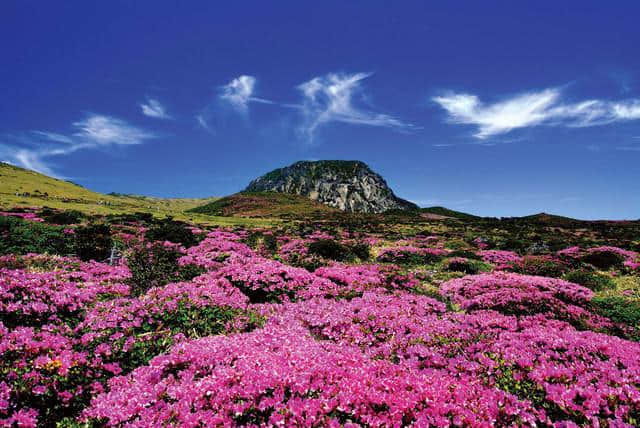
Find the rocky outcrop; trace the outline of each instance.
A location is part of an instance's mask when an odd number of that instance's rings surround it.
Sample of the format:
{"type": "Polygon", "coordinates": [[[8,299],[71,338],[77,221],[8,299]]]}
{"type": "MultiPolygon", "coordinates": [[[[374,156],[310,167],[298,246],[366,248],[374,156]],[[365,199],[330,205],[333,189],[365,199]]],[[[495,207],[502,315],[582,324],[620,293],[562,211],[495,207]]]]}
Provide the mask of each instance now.
{"type": "Polygon", "coordinates": [[[300,161],[289,166],[272,171],[252,181],[244,192],[255,192],[270,191],[302,195],[335,208],[350,212],[378,213],[393,209],[417,209],[416,205],[400,198],[396,197],[383,178],[368,167],[363,161],[300,161]]]}

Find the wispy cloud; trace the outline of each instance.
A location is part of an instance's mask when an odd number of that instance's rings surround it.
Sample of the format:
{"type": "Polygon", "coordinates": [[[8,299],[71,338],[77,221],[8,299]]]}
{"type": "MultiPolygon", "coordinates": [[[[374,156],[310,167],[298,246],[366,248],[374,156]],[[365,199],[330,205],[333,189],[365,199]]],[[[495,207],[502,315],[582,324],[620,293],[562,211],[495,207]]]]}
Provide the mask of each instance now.
{"type": "Polygon", "coordinates": [[[163,119],[170,119],[172,118],[167,112],[165,107],[156,99],[148,98],[146,103],[141,103],[140,106],[143,114],[150,117],[154,118],[163,119]]]}
{"type": "Polygon", "coordinates": [[[255,77],[247,75],[241,75],[225,85],[221,87],[221,92],[219,96],[220,100],[227,103],[238,112],[244,114],[248,113],[248,104],[251,102],[255,102],[269,104],[273,104],[272,101],[254,96],[255,87],[257,81],[255,77]]]}
{"type": "Polygon", "coordinates": [[[141,144],[147,140],[156,137],[153,133],[131,125],[122,120],[108,116],[94,114],[72,124],[74,131],[70,134],[63,134],[44,131],[33,131],[21,135],[18,139],[19,145],[13,144],[0,144],[0,155],[7,159],[10,163],[53,176],[58,176],[50,165],[51,158],[70,154],[79,150],[122,145],[132,145],[141,144]]]}
{"type": "Polygon", "coordinates": [[[311,142],[317,129],[322,125],[331,122],[339,122],[362,125],[388,127],[406,130],[413,128],[413,126],[389,115],[365,110],[354,106],[353,102],[354,96],[362,91],[361,83],[363,79],[369,77],[372,73],[357,73],[353,74],[331,73],[324,76],[316,77],[298,86],[303,95],[303,103],[299,106],[293,106],[300,108],[306,118],[302,130],[305,137],[311,142]]]}
{"type": "Polygon", "coordinates": [[[79,130],[73,134],[76,139],[94,146],[105,145],[123,145],[142,144],[145,140],[155,137],[153,133],[144,130],[131,125],[124,121],[116,118],[100,115],[92,115],[81,121],[75,122],[72,125],[79,130]]]}
{"type": "Polygon", "coordinates": [[[476,95],[452,93],[434,97],[431,99],[447,111],[449,123],[474,125],[478,128],[474,136],[479,139],[485,139],[493,136],[507,133],[515,129],[537,126],[542,124],[555,126],[584,127],[608,124],[614,122],[640,119],[640,99],[633,99],[618,101],[588,100],[577,103],[562,103],[561,98],[561,89],[552,88],[541,91],[522,93],[492,104],[484,104],[476,95]]]}
{"type": "Polygon", "coordinates": [[[197,124],[203,129],[209,132],[213,132],[213,130],[209,124],[207,120],[203,114],[199,114],[195,116],[195,117],[197,124]]]}

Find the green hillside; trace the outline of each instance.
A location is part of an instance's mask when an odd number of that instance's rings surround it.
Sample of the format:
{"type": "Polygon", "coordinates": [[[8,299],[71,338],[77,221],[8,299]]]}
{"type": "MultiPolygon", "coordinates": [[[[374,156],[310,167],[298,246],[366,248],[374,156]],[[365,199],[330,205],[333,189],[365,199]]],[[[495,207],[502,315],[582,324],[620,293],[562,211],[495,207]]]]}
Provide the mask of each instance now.
{"type": "Polygon", "coordinates": [[[217,198],[197,199],[169,198],[169,199],[130,195],[107,195],[95,192],[71,182],[57,179],[35,172],[0,162],[0,206],[4,209],[16,206],[48,206],[53,208],[70,209],[77,209],[84,212],[99,214],[105,214],[119,212],[141,211],[152,212],[162,215],[172,215],[216,199],[217,198]]]}
{"type": "Polygon", "coordinates": [[[0,210],[6,210],[17,207],[47,207],[65,210],[77,210],[87,214],[114,214],[138,212],[148,212],[160,217],[172,216],[178,219],[196,221],[200,223],[219,224],[250,224],[261,225],[266,224],[264,220],[216,217],[187,213],[189,209],[217,200],[219,198],[158,198],[134,195],[104,194],[92,191],[72,182],[54,178],[29,170],[0,162],[0,210]]]}

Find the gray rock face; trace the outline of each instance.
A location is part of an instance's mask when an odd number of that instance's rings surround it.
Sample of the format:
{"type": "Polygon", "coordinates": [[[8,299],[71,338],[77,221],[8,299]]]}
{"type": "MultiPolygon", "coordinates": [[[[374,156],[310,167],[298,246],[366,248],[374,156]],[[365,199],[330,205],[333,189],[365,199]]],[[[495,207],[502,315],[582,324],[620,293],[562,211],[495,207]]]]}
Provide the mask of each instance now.
{"type": "Polygon", "coordinates": [[[378,213],[393,209],[416,209],[416,205],[395,196],[382,177],[373,171],[364,163],[360,161],[300,161],[289,166],[272,171],[252,181],[244,192],[251,192],[270,191],[302,195],[330,206],[348,212],[378,213]]]}

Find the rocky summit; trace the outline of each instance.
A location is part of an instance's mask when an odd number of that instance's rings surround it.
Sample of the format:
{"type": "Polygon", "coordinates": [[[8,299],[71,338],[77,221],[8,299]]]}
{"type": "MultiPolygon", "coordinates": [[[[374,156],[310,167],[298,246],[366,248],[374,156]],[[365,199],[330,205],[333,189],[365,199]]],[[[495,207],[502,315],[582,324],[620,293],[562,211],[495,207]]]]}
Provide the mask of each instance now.
{"type": "Polygon", "coordinates": [[[363,161],[324,160],[322,161],[300,161],[286,167],[274,170],[252,181],[244,192],[256,192],[269,191],[302,195],[335,208],[349,212],[378,213],[394,209],[400,209],[405,210],[418,208],[415,204],[397,197],[381,176],[370,169],[363,161]]]}

